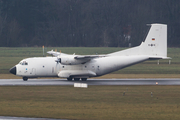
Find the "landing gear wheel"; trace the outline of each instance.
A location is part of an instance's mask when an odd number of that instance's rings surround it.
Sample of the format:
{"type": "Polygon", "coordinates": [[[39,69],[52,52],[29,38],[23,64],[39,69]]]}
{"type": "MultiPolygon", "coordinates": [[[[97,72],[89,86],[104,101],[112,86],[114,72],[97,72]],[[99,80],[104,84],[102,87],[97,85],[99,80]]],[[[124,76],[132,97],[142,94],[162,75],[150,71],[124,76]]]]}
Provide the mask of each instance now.
{"type": "Polygon", "coordinates": [[[81,79],[79,78],[74,78],[74,81],[79,81],[81,79]]]}
{"type": "Polygon", "coordinates": [[[87,81],[87,78],[81,78],[82,81],[87,81]]]}
{"type": "Polygon", "coordinates": [[[23,77],[23,81],[27,81],[28,79],[28,77],[23,77]]]}
{"type": "Polygon", "coordinates": [[[67,78],[68,81],[72,81],[72,78],[67,78]]]}

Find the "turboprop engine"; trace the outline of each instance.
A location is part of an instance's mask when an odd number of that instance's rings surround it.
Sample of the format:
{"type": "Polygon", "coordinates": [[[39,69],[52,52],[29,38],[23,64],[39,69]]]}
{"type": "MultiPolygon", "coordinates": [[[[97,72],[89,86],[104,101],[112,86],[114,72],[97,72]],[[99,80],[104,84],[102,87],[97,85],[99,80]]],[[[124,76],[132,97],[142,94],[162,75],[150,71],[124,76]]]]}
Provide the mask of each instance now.
{"type": "Polygon", "coordinates": [[[61,56],[57,57],[57,58],[56,62],[58,62],[64,65],[73,65],[82,64],[90,60],[88,59],[84,59],[78,60],[80,59],[77,60],[75,55],[68,55],[66,56],[61,56]]]}

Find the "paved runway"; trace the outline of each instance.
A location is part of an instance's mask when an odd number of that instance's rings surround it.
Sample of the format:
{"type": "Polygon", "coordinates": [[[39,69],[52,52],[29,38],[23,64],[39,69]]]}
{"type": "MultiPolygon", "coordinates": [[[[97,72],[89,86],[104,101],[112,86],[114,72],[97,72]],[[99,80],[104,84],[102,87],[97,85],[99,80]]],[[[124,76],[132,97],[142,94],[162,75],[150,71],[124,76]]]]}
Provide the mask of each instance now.
{"type": "MultiPolygon", "coordinates": [[[[74,85],[74,83],[87,83],[89,85],[157,85],[155,84],[162,85],[180,85],[180,79],[176,79],[166,78],[167,79],[162,78],[160,79],[90,79],[86,81],[68,81],[64,79],[29,79],[28,81],[24,81],[21,79],[0,79],[0,86],[14,86],[25,85],[29,86],[44,85],[74,85]]],[[[57,119],[39,118],[31,118],[13,117],[8,117],[0,116],[0,120],[37,120],[59,120],[57,119]]]]}
{"type": "Polygon", "coordinates": [[[64,79],[29,79],[28,81],[24,81],[21,79],[0,79],[0,86],[13,85],[13,86],[20,85],[26,85],[30,86],[37,85],[74,85],[74,83],[87,83],[89,85],[157,85],[155,84],[162,85],[180,85],[180,79],[176,79],[168,78],[165,79],[163,78],[159,79],[89,79],[86,81],[68,81],[64,79]]]}

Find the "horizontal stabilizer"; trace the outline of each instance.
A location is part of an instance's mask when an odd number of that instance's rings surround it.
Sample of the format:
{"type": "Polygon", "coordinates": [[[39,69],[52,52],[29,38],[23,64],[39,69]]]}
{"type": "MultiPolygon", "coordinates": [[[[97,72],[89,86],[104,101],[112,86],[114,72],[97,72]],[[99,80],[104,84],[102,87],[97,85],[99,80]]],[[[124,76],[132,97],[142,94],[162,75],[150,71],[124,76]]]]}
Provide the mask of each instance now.
{"type": "Polygon", "coordinates": [[[173,59],[169,57],[157,56],[150,56],[149,59],[151,60],[164,59],[173,59]]]}

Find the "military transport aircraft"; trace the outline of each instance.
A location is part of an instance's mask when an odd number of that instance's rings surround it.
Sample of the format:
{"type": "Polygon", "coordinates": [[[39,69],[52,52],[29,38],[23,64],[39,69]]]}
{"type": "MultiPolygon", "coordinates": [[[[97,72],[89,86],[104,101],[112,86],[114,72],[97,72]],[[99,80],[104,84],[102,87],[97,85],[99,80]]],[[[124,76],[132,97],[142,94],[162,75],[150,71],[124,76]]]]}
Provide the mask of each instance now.
{"type": "Polygon", "coordinates": [[[77,81],[81,80],[86,82],[87,78],[100,76],[116,71],[135,64],[148,60],[167,59],[168,59],[167,54],[167,25],[163,24],[151,24],[150,23],[151,27],[144,42],[142,42],[139,46],[120,51],[115,52],[113,53],[102,55],[77,55],[73,54],[71,55],[53,51],[53,50],[46,53],[53,55],[53,57],[37,57],[24,59],[19,62],[20,63],[16,65],[10,69],[10,73],[22,77],[25,82],[29,79],[27,78],[48,77],[55,77],[68,78],[66,79],[70,81],[72,80],[77,81]]]}

